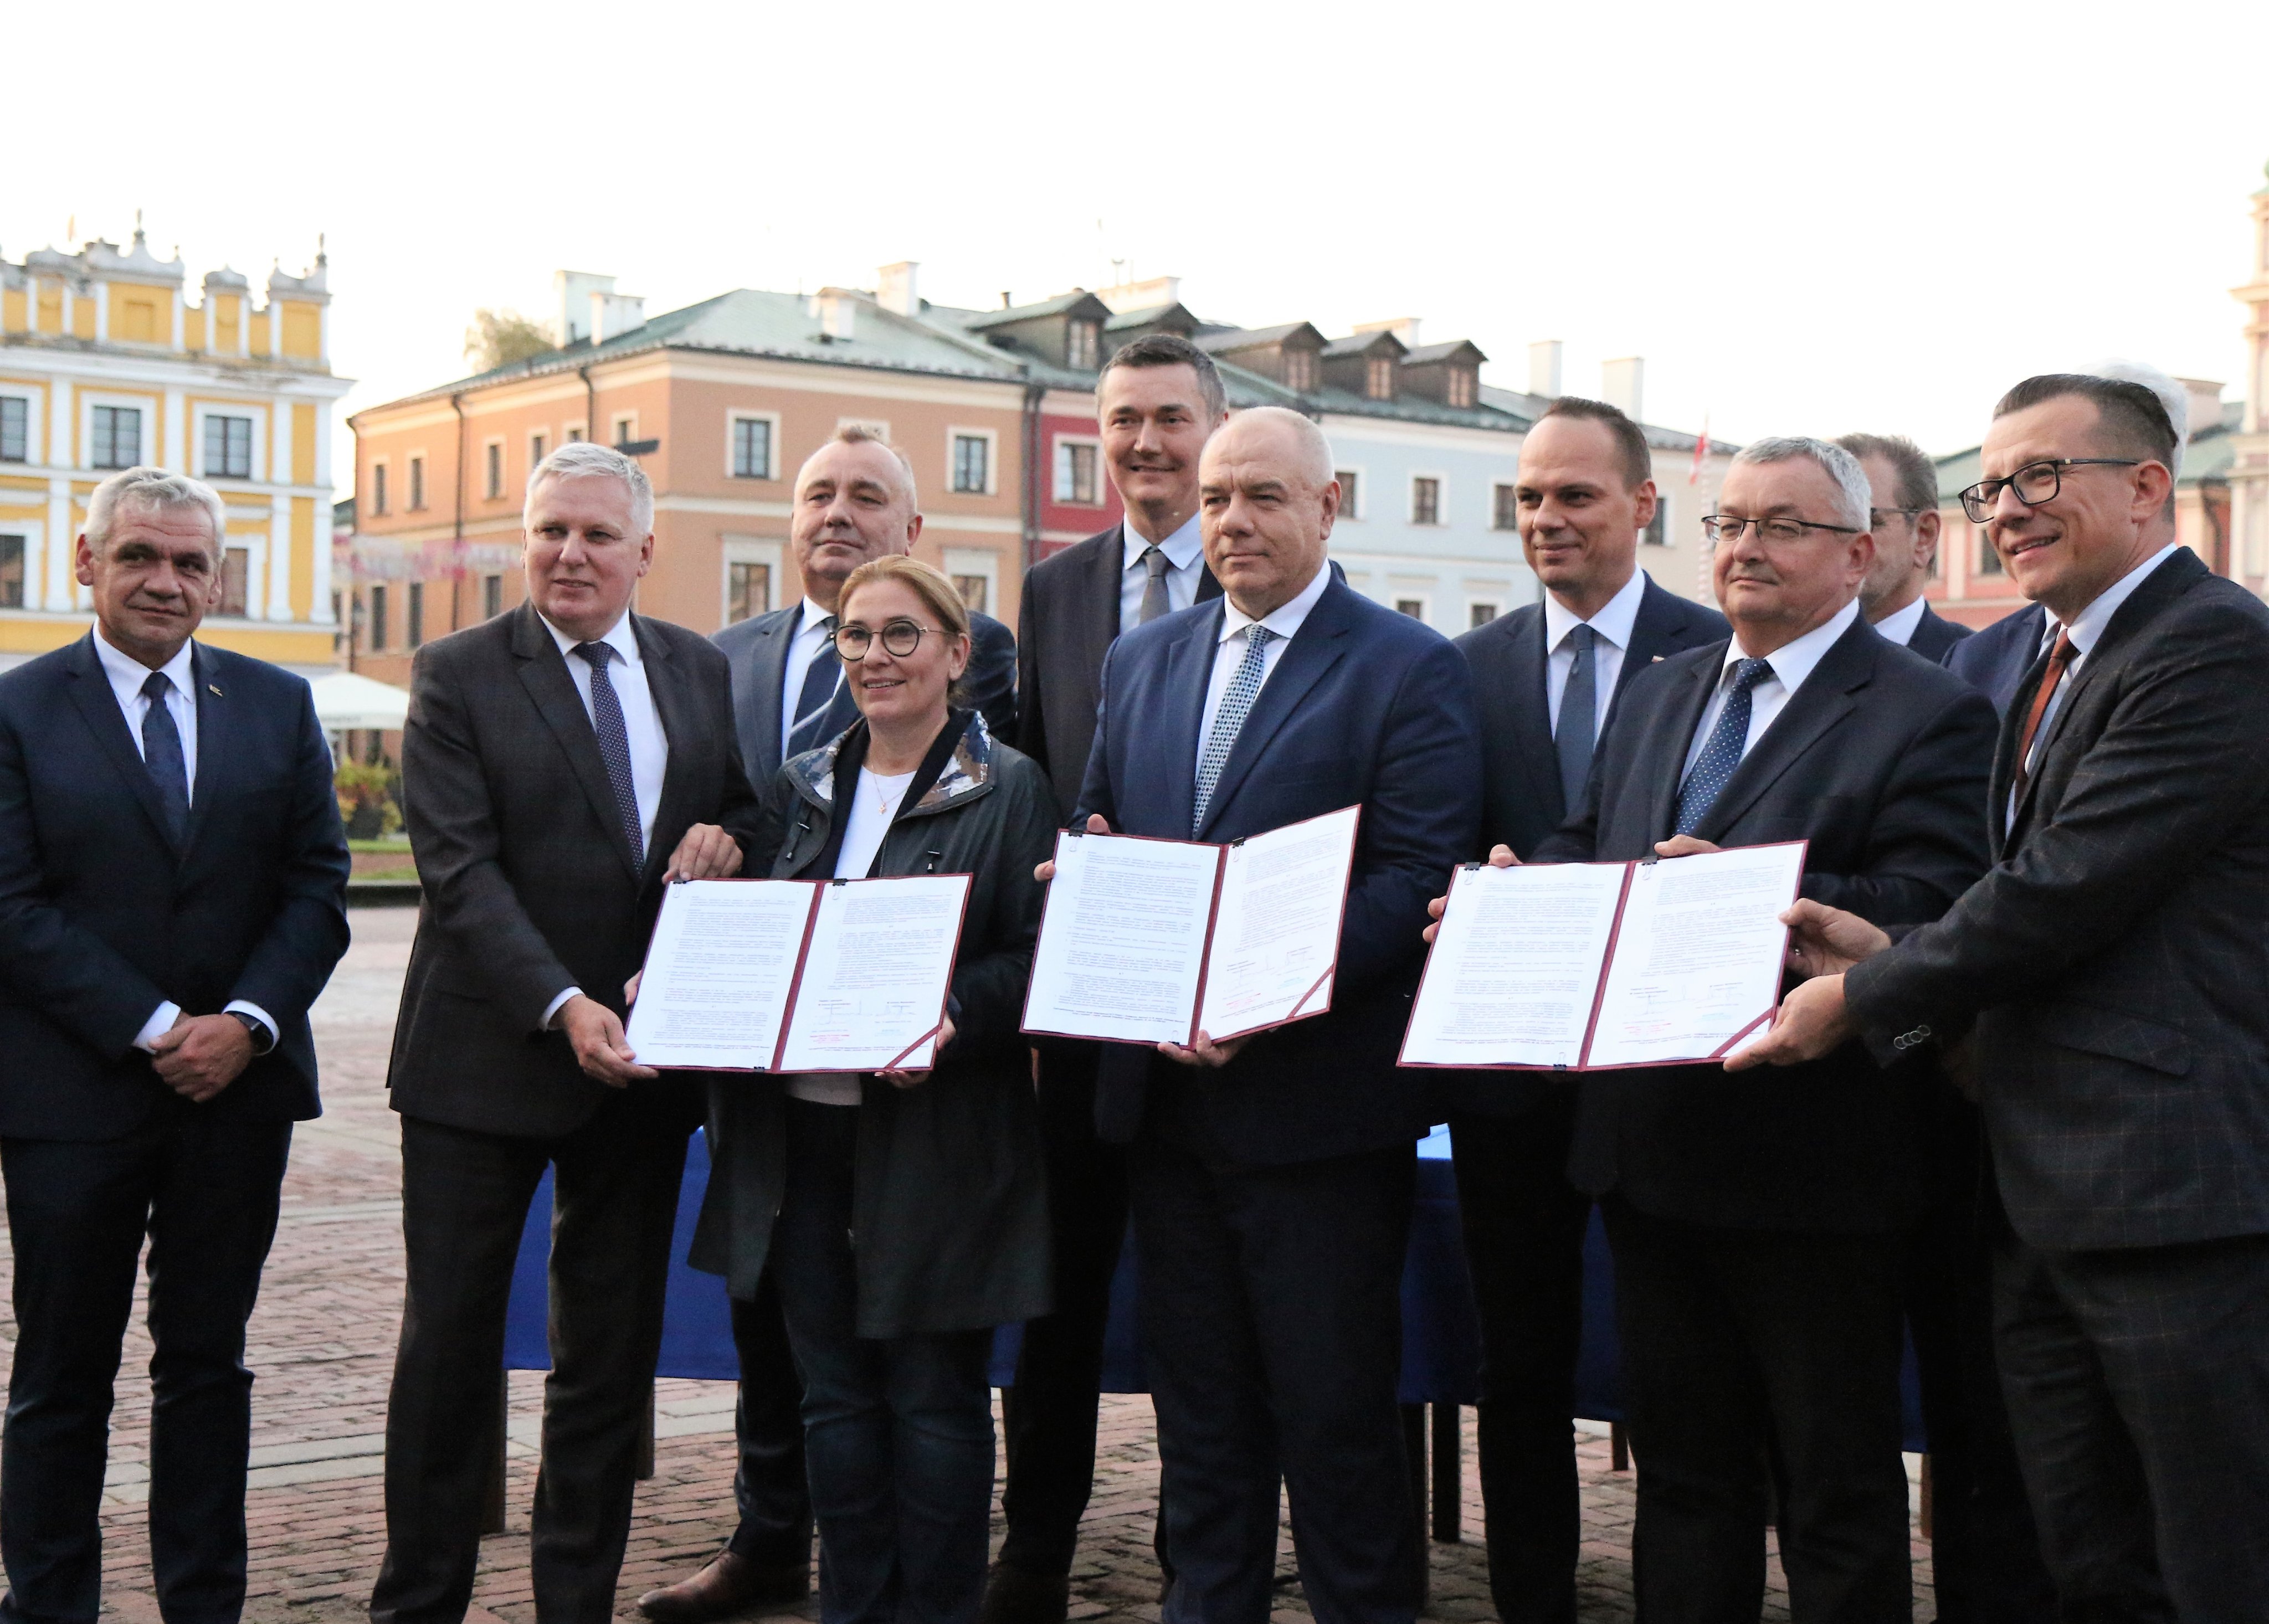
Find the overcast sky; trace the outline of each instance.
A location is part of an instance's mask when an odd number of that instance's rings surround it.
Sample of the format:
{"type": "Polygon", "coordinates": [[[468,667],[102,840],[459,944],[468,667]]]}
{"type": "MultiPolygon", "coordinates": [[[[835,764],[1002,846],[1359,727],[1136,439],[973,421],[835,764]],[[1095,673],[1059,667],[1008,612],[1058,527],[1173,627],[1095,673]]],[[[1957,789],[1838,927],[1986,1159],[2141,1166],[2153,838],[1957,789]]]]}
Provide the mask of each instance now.
{"type": "Polygon", "coordinates": [[[10,19],[11,57],[76,68],[11,78],[13,155],[0,195],[0,251],[11,260],[78,231],[124,240],[139,206],[160,255],[181,244],[193,283],[213,265],[300,269],[329,233],[336,370],[360,380],[342,414],[461,375],[462,330],[481,305],[547,314],[555,267],[611,273],[654,314],[733,287],[872,286],[876,265],[914,258],[932,299],[986,306],[1109,283],[1120,259],[1138,277],[1172,273],[1202,316],[1253,325],[1305,318],[1334,336],[1359,321],[1419,315],[1428,341],[1468,336],[1493,358],[1484,381],[1524,388],[1528,342],[1563,339],[1569,390],[1596,390],[1602,358],[1644,355],[1647,417],[1735,440],[1779,432],[1906,431],[1940,453],[1975,443],[1994,395],[2021,375],[2123,355],[2238,387],[2250,197],[2269,159],[2269,4],[1216,4],[1160,8],[1025,4],[794,7],[684,3],[509,8],[459,4],[294,8],[275,29],[130,3],[105,12],[114,38],[164,36],[166,48],[89,61],[81,13],[48,5],[10,19]]]}

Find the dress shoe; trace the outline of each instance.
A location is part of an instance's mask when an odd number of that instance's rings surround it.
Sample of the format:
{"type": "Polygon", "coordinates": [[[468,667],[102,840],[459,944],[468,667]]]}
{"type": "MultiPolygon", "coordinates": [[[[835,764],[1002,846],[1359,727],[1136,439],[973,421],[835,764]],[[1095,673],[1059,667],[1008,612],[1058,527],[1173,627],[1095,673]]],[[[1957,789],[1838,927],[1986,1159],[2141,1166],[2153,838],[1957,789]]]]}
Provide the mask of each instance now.
{"type": "Polygon", "coordinates": [[[727,1550],[721,1553],[691,1578],[642,1594],[637,1604],[640,1613],[660,1624],[710,1624],[765,1606],[795,1606],[809,1594],[809,1564],[762,1565],[727,1550]]]}
{"type": "Polygon", "coordinates": [[[1006,1563],[995,1562],[990,1575],[979,1617],[979,1624],[1065,1624],[1068,1606],[1068,1580],[1066,1576],[1033,1574],[1006,1563]]]}

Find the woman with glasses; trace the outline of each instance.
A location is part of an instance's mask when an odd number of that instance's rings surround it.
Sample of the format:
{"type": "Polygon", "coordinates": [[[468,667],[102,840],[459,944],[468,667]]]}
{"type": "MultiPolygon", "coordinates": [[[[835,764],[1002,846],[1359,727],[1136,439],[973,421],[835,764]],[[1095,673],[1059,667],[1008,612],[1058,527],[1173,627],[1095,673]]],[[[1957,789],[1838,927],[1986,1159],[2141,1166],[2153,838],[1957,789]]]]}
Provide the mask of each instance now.
{"type": "MultiPolygon", "coordinates": [[[[781,838],[772,877],[812,879],[958,873],[972,875],[943,1029],[930,1071],[714,1079],[708,1120],[714,1168],[695,1247],[696,1264],[725,1273],[733,1294],[750,1298],[769,1266],[800,1369],[809,1477],[820,1543],[824,1624],[967,1624],[978,1615],[986,1575],[994,1452],[987,1365],[993,1326],[1044,1314],[1050,1303],[1042,1151],[1020,1018],[1044,895],[1031,873],[1053,851],[1054,799],[1037,766],[996,740],[954,690],[970,655],[969,616],[950,581],[930,565],[891,555],[865,564],[846,580],[833,644],[861,716],[834,742],[786,761],[769,789],[766,812],[781,838]]],[[[886,925],[873,931],[871,952],[891,952],[886,925]]]]}

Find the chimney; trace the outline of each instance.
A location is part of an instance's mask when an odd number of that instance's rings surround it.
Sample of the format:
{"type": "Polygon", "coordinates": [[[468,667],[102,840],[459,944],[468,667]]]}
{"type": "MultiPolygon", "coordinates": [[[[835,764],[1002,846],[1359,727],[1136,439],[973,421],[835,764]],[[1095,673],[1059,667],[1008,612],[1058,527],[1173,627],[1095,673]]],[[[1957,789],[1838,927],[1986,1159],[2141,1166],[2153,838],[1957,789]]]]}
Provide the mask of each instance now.
{"type": "Polygon", "coordinates": [[[855,327],[855,301],[851,294],[840,288],[824,287],[809,300],[809,313],[820,323],[820,336],[824,340],[843,343],[854,340],[855,327]]]}
{"type": "Polygon", "coordinates": [[[562,348],[580,339],[598,340],[594,329],[593,318],[596,299],[613,291],[614,277],[561,269],[555,272],[555,307],[552,338],[562,348]]]}
{"type": "Polygon", "coordinates": [[[2187,439],[2194,439],[2203,431],[2219,424],[2221,420],[2223,383],[2188,378],[2179,378],[2176,381],[2182,386],[2188,398],[2187,439]]]}
{"type": "Polygon", "coordinates": [[[1355,324],[1353,332],[1359,335],[1382,331],[1390,332],[1408,349],[1419,348],[1421,318],[1407,317],[1355,324]]]}
{"type": "Polygon", "coordinates": [[[1557,398],[1561,393],[1563,343],[1560,340],[1533,342],[1528,347],[1528,394],[1548,400],[1557,398]]]}
{"type": "Polygon", "coordinates": [[[918,317],[922,312],[917,285],[918,262],[906,261],[882,267],[878,272],[878,303],[883,308],[905,316],[918,317]]]}
{"type": "Polygon", "coordinates": [[[1602,363],[1601,383],[1601,398],[1618,408],[1635,421],[1642,421],[1643,358],[1634,357],[1609,360],[1602,363]]]}

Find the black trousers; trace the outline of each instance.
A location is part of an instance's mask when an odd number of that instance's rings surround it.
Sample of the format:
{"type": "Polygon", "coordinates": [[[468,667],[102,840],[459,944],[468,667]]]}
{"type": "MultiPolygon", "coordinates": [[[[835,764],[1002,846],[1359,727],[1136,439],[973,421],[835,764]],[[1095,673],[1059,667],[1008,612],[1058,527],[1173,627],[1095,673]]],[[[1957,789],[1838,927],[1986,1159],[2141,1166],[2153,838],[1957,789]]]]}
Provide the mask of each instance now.
{"type": "Polygon", "coordinates": [[[101,1546],[99,1519],[114,1391],[144,1238],[149,1238],[148,1323],[153,1340],[148,1525],[157,1599],[166,1624],[233,1624],[246,1591],[246,1484],[252,1376],[243,1362],[246,1328],[274,1232],[292,1125],[219,1115],[211,1108],[170,1097],[146,1125],[118,1139],[93,1141],[0,1140],[13,1259],[16,1340],[0,1458],[0,1552],[10,1582],[0,1620],[93,1621],[100,1609],[101,1546]]]}
{"type": "Polygon", "coordinates": [[[2066,1624],[2257,1624],[2269,1617],[2269,1235],[2199,1244],[2087,1253],[2044,1253],[2007,1236],[1995,1254],[1996,1335],[2014,1430],[2066,1624]]]}
{"type": "Polygon", "coordinates": [[[1638,1476],[1632,1559],[1637,1610],[1652,1624],[1755,1624],[1763,1606],[1768,1465],[1784,1488],[1778,1530],[1793,1624],[1908,1624],[1912,1613],[1907,1487],[1902,1458],[1900,1403],[1902,1237],[1723,1229],[1649,1216],[1613,1194],[1601,1201],[1615,1258],[1627,1417],[1638,1476]]]}
{"type": "Polygon", "coordinates": [[[482,1492],[499,1440],[496,1399],[510,1279],[528,1206],[547,1164],[555,1170],[548,1325],[552,1368],[546,1380],[541,1462],[531,1521],[531,1573],[536,1616],[544,1624],[609,1624],[631,1516],[638,1451],[659,1348],[669,1252],[691,1116],[670,1090],[612,1092],[588,1122],[565,1136],[521,1137],[478,1133],[405,1117],[402,1121],[407,1295],[387,1422],[385,1502],[388,1543],[369,1607],[374,1624],[457,1624],[469,1605],[477,1561],[482,1492]]]}
{"type": "Polygon", "coordinates": [[[1502,1624],[1574,1624],[1581,1510],[1572,1434],[1575,1376],[1581,1334],[1584,1244],[1593,1201],[1565,1177],[1576,1098],[1571,1089],[1552,1096],[1515,1118],[1459,1114],[1451,1124],[1463,1235],[1480,1317],[1482,1357],[1477,1434],[1491,1593],[1502,1624]]]}
{"type": "Polygon", "coordinates": [[[727,1548],[734,1554],[768,1569],[809,1565],[811,1556],[813,1524],[801,1412],[802,1384],[791,1353],[776,1286],[769,1271],[760,1278],[754,1299],[729,1299],[730,1325],[740,1371],[735,1409],[736,1467],[733,1487],[740,1520],[727,1548]]]}
{"type": "Polygon", "coordinates": [[[1401,1347],[1399,1296],[1414,1196],[1415,1155],[1408,1147],[1288,1166],[1225,1166],[1204,1158],[1159,1126],[1156,1108],[1128,1157],[1130,1194],[1142,1271],[1140,1321],[1157,1414],[1171,1580],[1163,1624],[1265,1624],[1272,1610],[1280,1484],[1287,1493],[1302,1585],[1317,1624],[1410,1624],[1418,1606],[1423,1570],[1397,1399],[1401,1347]]]}
{"type": "Polygon", "coordinates": [[[2024,1486],[1993,1351],[1991,1261],[1999,1219],[1979,1110],[1943,1082],[1933,1078],[1926,1113],[1933,1178],[1931,1207],[1908,1240],[1906,1303],[1930,1446],[1933,1493],[1933,1565],[1939,1624],[2057,1624],[2056,1599],[2024,1486]]]}

